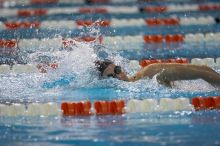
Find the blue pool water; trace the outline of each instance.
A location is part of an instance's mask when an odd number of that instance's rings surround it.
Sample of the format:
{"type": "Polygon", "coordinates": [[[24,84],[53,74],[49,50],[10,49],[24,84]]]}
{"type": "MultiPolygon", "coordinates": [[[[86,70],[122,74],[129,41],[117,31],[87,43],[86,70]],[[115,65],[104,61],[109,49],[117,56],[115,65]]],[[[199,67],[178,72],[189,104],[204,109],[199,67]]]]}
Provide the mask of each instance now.
{"type": "MultiPolygon", "coordinates": [[[[0,54],[0,61],[8,58],[14,60],[18,60],[19,63],[32,63],[41,56],[46,56],[60,65],[56,70],[50,70],[45,74],[39,73],[25,74],[27,73],[18,74],[14,73],[4,74],[0,74],[0,103],[6,104],[13,103],[20,103],[25,104],[35,102],[50,102],[61,103],[65,101],[81,101],[88,100],[92,102],[99,100],[104,100],[123,99],[127,101],[130,99],[142,99],[153,98],[157,100],[167,97],[172,98],[185,97],[191,99],[197,96],[207,97],[220,95],[220,89],[211,86],[203,80],[187,81],[181,81],[175,82],[173,88],[167,88],[157,83],[155,78],[151,79],[144,79],[133,83],[129,83],[113,79],[100,79],[93,63],[96,59],[110,58],[123,67],[129,75],[134,74],[139,68],[129,68],[129,60],[140,60],[144,58],[158,58],[162,59],[183,57],[189,59],[210,57],[215,59],[220,57],[220,43],[216,41],[202,42],[185,42],[178,44],[169,44],[163,43],[156,49],[149,48],[148,44],[129,44],[125,45],[121,44],[107,46],[94,43],[79,43],[70,47],[73,51],[67,51],[62,48],[53,48],[49,51],[39,51],[38,48],[27,48],[28,51],[20,50],[18,56],[8,56],[0,54]],[[114,50],[120,47],[120,51],[114,50]]],[[[46,146],[61,146],[70,145],[85,146],[95,145],[99,146],[106,145],[126,145],[130,146],[139,145],[166,146],[178,145],[181,146],[220,146],[220,110],[212,110],[210,111],[181,111],[165,112],[143,113],[126,113],[122,115],[93,116],[86,116],[66,117],[61,115],[57,116],[0,116],[0,146],[37,146],[41,145],[46,146]]],[[[154,34],[176,34],[215,33],[220,32],[220,25],[218,23],[211,25],[160,26],[156,27],[139,26],[123,27],[119,28],[109,27],[104,28],[94,27],[70,30],[71,29],[34,29],[0,30],[0,39],[31,39],[35,38],[40,39],[44,38],[49,39],[55,37],[72,38],[78,36],[95,35],[96,37],[103,36],[128,36],[154,34]]],[[[219,17],[220,11],[214,11],[200,12],[202,11],[155,13],[113,14],[58,14],[39,17],[32,17],[24,18],[15,16],[3,17],[0,18],[0,22],[27,20],[36,20],[40,21],[55,20],[100,19],[118,19],[141,18],[145,19],[155,17],[165,18],[174,15],[178,17],[193,17],[206,16],[219,17]]],[[[191,0],[185,1],[177,1],[173,0],[168,2],[152,2],[141,5],[134,2],[120,3],[121,6],[137,6],[158,5],[181,4],[185,2],[192,4],[208,3],[205,1],[200,2],[191,0]]],[[[19,5],[14,8],[41,8],[60,7],[58,8],[86,6],[83,4],[60,4],[58,5],[34,6],[19,5]]],[[[218,72],[220,72],[219,67],[212,67],[218,72]]],[[[110,6],[115,6],[118,4],[110,4],[110,6]]],[[[209,2],[220,2],[215,0],[209,2]]],[[[158,46],[150,46],[154,48],[158,46]]]]}

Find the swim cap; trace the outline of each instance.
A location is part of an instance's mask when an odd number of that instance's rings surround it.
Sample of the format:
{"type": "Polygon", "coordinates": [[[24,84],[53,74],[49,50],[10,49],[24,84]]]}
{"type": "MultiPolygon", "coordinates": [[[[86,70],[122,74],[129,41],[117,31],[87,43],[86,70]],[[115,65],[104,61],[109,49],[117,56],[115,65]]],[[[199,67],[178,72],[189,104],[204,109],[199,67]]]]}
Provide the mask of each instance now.
{"type": "Polygon", "coordinates": [[[98,71],[100,71],[101,75],[102,77],[103,75],[103,73],[106,68],[111,64],[112,64],[114,63],[110,60],[107,60],[107,59],[103,61],[99,60],[95,61],[95,65],[98,71]]]}

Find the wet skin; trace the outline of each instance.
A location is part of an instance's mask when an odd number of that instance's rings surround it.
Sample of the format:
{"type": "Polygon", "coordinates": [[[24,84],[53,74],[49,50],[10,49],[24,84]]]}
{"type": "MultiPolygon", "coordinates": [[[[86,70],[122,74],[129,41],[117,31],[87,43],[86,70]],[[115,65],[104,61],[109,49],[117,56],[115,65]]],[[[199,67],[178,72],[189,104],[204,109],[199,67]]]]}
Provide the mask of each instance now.
{"type": "MultiPolygon", "coordinates": [[[[220,86],[220,74],[218,73],[214,70],[207,66],[201,65],[182,64],[172,63],[159,63],[155,64],[152,64],[145,67],[141,69],[134,75],[130,77],[127,77],[127,74],[123,71],[119,74],[114,74],[117,79],[126,81],[133,82],[146,77],[151,78],[156,75],[156,78],[158,82],[159,83],[169,87],[171,87],[171,83],[169,83],[173,81],[184,80],[189,80],[202,79],[214,86],[220,86]]],[[[114,73],[115,64],[111,64],[103,71],[103,76],[107,76],[114,73]]]]}

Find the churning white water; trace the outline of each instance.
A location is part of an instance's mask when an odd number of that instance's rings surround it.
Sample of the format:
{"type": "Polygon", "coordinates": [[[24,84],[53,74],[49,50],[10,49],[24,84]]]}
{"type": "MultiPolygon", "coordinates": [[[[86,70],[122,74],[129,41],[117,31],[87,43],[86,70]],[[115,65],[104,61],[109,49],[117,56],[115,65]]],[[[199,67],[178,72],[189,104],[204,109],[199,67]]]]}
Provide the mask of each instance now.
{"type": "MultiPolygon", "coordinates": [[[[158,84],[155,78],[151,79],[143,79],[134,83],[130,83],[111,78],[105,79],[100,80],[98,72],[96,71],[94,62],[98,59],[104,59],[99,56],[99,52],[106,54],[106,58],[113,60],[117,64],[122,66],[129,75],[133,75],[134,70],[128,67],[129,60],[126,59],[120,56],[118,52],[111,49],[114,47],[121,47],[119,46],[99,46],[95,43],[88,43],[76,41],[70,45],[68,50],[64,50],[49,52],[36,52],[29,55],[29,63],[37,63],[36,61],[39,56],[46,56],[53,59],[54,62],[58,63],[58,67],[56,70],[52,69],[49,69],[46,74],[41,73],[19,74],[12,73],[5,75],[0,75],[0,97],[3,99],[10,99],[17,100],[30,99],[37,100],[40,98],[45,98],[45,96],[59,96],[63,90],[67,88],[71,90],[76,90],[80,88],[113,88],[118,91],[122,91],[140,93],[146,93],[144,92],[155,94],[159,92],[166,92],[166,93],[178,91],[177,90],[194,92],[195,91],[212,91],[216,89],[204,81],[202,80],[190,81],[186,81],[174,82],[173,89],[169,89],[158,84]],[[62,79],[69,80],[69,82],[63,86],[59,84],[53,86],[48,89],[44,87],[44,83],[49,83],[58,82],[62,79]]],[[[99,35],[95,28],[91,32],[99,35]]]]}

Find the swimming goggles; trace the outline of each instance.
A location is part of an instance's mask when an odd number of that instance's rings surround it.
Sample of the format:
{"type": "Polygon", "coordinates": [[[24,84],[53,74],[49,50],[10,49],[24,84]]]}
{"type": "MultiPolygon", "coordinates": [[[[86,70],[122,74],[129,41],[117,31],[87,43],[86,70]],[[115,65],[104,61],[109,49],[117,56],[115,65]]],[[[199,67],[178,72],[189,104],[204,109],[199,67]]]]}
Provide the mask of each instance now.
{"type": "Polygon", "coordinates": [[[122,71],[120,66],[115,66],[114,71],[114,73],[112,74],[106,75],[109,77],[111,77],[116,78],[117,76],[116,75],[121,73],[122,71]]]}

